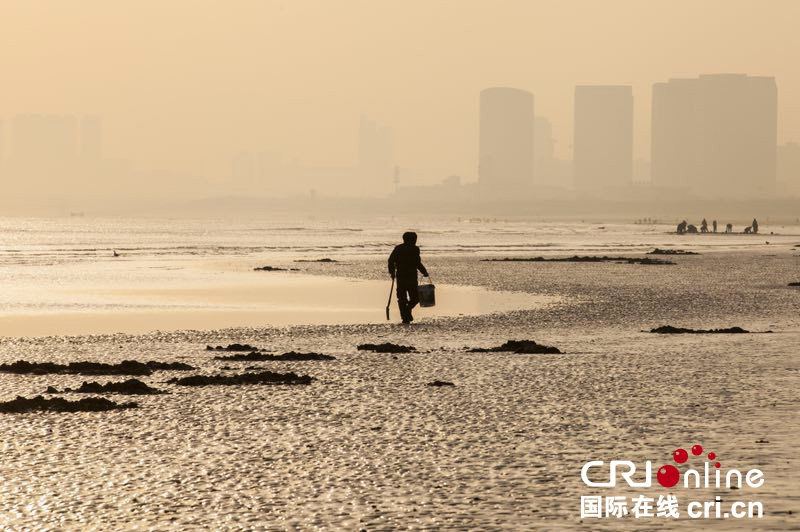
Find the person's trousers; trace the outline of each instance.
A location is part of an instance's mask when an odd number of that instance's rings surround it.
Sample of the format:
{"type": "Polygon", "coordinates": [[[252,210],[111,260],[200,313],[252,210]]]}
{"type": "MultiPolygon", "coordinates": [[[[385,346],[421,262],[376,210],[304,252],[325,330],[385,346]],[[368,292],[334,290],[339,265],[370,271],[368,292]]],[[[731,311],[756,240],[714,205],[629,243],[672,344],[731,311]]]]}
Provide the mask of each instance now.
{"type": "Polygon", "coordinates": [[[399,310],[403,321],[410,321],[413,319],[411,310],[419,303],[418,286],[417,279],[409,280],[402,280],[398,278],[397,281],[397,291],[396,289],[399,310]]]}

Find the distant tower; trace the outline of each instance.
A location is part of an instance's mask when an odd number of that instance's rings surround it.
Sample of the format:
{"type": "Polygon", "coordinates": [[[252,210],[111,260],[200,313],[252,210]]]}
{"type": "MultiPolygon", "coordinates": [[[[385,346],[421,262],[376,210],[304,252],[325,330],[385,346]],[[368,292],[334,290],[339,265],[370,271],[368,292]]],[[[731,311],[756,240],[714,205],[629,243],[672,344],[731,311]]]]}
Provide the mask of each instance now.
{"type": "Polygon", "coordinates": [[[776,182],[777,114],[777,86],[773,77],[753,77],[742,74],[719,74],[690,79],[672,79],[665,83],[655,83],[653,88],[652,123],[652,174],[654,184],[661,186],[683,187],[708,196],[731,196],[748,197],[753,194],[767,195],[773,192],[776,182]]]}
{"type": "Polygon", "coordinates": [[[633,103],[632,88],[628,86],[577,86],[575,90],[574,121],[574,187],[581,190],[623,186],[632,184],[633,148],[633,103]]]}
{"type": "Polygon", "coordinates": [[[363,184],[367,191],[373,191],[386,192],[390,189],[394,166],[393,133],[391,127],[379,123],[366,117],[362,116],[360,121],[358,163],[360,173],[364,181],[363,184]]]}
{"type": "Polygon", "coordinates": [[[533,178],[534,116],[534,96],[529,92],[515,88],[496,87],[483,90],[480,94],[479,161],[479,184],[498,194],[502,194],[530,186],[533,178]]]}
{"type": "Polygon", "coordinates": [[[549,186],[558,185],[558,172],[554,154],[555,143],[553,138],[551,122],[546,118],[541,116],[536,116],[534,120],[534,136],[533,151],[534,155],[533,178],[535,184],[549,186]]]}

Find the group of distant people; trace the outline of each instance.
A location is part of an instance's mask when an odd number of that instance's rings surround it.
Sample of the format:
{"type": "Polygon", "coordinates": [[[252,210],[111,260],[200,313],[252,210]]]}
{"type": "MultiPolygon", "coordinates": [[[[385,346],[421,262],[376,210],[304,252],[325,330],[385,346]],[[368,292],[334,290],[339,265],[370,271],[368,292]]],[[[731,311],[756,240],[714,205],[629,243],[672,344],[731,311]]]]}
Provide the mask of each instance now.
{"type": "MultiPolygon", "coordinates": [[[[718,232],[718,225],[717,220],[713,220],[711,226],[712,228],[710,232],[707,220],[704,218],[701,223],[699,230],[697,226],[693,224],[688,224],[686,220],[684,220],[677,225],[677,234],[686,234],[707,233],[711,232],[716,233],[718,232]]],[[[754,218],[750,226],[745,227],[743,232],[746,234],[754,234],[758,233],[759,226],[757,220],[754,218]]],[[[725,229],[725,233],[733,233],[733,226],[731,223],[727,223],[725,229]]]]}

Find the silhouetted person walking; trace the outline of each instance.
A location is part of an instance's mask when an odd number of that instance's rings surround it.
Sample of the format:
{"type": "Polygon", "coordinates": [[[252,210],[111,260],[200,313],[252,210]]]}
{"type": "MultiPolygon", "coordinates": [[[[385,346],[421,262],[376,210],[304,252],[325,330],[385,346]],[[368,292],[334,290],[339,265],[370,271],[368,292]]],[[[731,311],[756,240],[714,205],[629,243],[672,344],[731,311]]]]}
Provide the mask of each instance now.
{"type": "Polygon", "coordinates": [[[704,218],[701,223],[701,227],[700,229],[702,233],[707,233],[708,231],[708,224],[706,219],[704,218]]]}
{"type": "Polygon", "coordinates": [[[713,220],[712,225],[713,229],[713,233],[717,233],[717,228],[718,224],[716,220],[713,220]]]}
{"type": "Polygon", "coordinates": [[[758,227],[759,229],[758,223],[756,219],[754,219],[751,225],[752,234],[753,233],[758,233],[758,227]]]}
{"type": "Polygon", "coordinates": [[[403,236],[403,243],[395,247],[388,259],[388,268],[391,278],[396,279],[398,304],[403,324],[413,322],[412,309],[419,303],[417,270],[428,278],[428,273],[421,261],[419,246],[416,246],[417,234],[413,232],[405,232],[403,236]]]}

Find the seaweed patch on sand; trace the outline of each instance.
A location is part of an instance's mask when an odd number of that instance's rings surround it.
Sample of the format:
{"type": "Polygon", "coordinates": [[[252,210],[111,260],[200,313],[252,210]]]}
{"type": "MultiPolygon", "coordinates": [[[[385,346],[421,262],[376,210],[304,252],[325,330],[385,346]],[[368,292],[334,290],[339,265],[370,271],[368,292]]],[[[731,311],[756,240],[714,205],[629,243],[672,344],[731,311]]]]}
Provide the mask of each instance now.
{"type": "Polygon", "coordinates": [[[267,265],[259,267],[257,267],[253,268],[254,271],[270,271],[268,272],[277,271],[299,271],[299,269],[295,268],[287,268],[275,267],[267,265]]]}
{"type": "Polygon", "coordinates": [[[510,340],[499,346],[488,348],[471,348],[467,352],[478,353],[501,352],[510,352],[518,354],[563,354],[562,351],[555,347],[543,345],[531,340],[510,340]]]}
{"type": "Polygon", "coordinates": [[[749,331],[737,326],[728,328],[710,329],[696,329],[676,327],[669,325],[652,328],[649,332],[659,334],[746,334],[751,332],[749,331]]]}
{"type": "Polygon", "coordinates": [[[103,398],[85,398],[75,401],[71,401],[58,397],[47,399],[40,395],[30,399],[20,396],[10,401],[0,402],[0,413],[54,412],[93,412],[137,408],[138,404],[134,402],[119,403],[103,398]]]}
{"type": "Polygon", "coordinates": [[[66,388],[61,392],[51,386],[47,388],[46,393],[54,394],[59,393],[87,393],[102,394],[109,393],[125,395],[146,395],[167,394],[168,392],[156,389],[137,379],[130,379],[120,382],[110,382],[103,384],[96,382],[90,382],[84,381],[78,389],[66,388]]]}
{"type": "Polygon", "coordinates": [[[681,256],[692,255],[700,255],[700,253],[696,252],[678,249],[664,249],[656,248],[646,254],[651,255],[677,255],[681,256]]]}
{"type": "Polygon", "coordinates": [[[451,382],[438,380],[434,380],[434,381],[426,384],[426,386],[435,387],[451,387],[455,386],[455,384],[451,382]]]}
{"type": "Polygon", "coordinates": [[[243,351],[260,351],[260,349],[256,347],[246,344],[233,343],[226,346],[215,346],[207,345],[206,348],[207,351],[232,351],[236,352],[243,351]]]}
{"type": "Polygon", "coordinates": [[[509,257],[497,259],[482,259],[482,262],[570,262],[587,263],[608,262],[622,264],[663,265],[674,265],[675,263],[671,261],[662,259],[655,259],[647,257],[622,257],[600,256],[576,256],[569,257],[553,258],[537,257],[523,257],[521,258],[509,257]]]}
{"type": "Polygon", "coordinates": [[[358,345],[357,349],[361,351],[370,351],[378,353],[409,353],[417,351],[415,347],[389,343],[375,344],[367,343],[358,345]]]}
{"type": "Polygon", "coordinates": [[[312,361],[337,360],[335,356],[312,352],[305,353],[292,351],[278,355],[274,355],[265,353],[261,353],[256,350],[246,354],[235,354],[227,356],[215,356],[214,360],[231,361],[312,361]]]}
{"type": "Polygon", "coordinates": [[[126,360],[116,364],[112,364],[83,361],[64,364],[45,362],[30,362],[21,360],[10,364],[0,364],[0,372],[19,374],[32,374],[37,375],[52,374],[99,375],[124,375],[147,376],[151,375],[153,371],[161,370],[178,371],[186,371],[196,369],[190,365],[178,362],[167,363],[154,361],[142,362],[131,360],[126,360]]]}
{"type": "Polygon", "coordinates": [[[186,377],[169,379],[167,383],[183,386],[233,385],[304,385],[311,384],[316,378],[306,375],[300,376],[293,372],[285,373],[280,373],[265,371],[258,373],[247,373],[231,375],[195,375],[186,377]]]}

